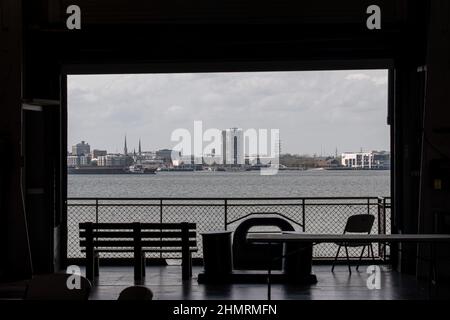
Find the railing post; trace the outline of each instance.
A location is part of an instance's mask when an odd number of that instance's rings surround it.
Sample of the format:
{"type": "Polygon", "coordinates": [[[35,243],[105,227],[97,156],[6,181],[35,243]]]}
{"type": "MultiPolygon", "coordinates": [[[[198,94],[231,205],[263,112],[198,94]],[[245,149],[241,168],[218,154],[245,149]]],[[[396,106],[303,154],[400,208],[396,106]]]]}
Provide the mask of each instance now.
{"type": "MultiPolygon", "coordinates": [[[[163,199],[160,199],[160,206],[159,204],[160,212],[160,216],[159,221],[162,225],[163,219],[163,199]]],[[[160,259],[162,259],[162,254],[163,256],[162,250],[162,246],[159,248],[161,249],[160,254],[160,259]]],[[[162,241],[162,229],[160,230],[161,234],[160,241],[162,241]]]]}
{"type": "Polygon", "coordinates": [[[305,210],[306,212],[305,198],[302,198],[302,226],[303,232],[306,232],[306,224],[305,226],[306,221],[305,217],[306,215],[305,210]]]}
{"type": "Polygon", "coordinates": [[[367,198],[367,214],[370,215],[370,198],[367,198]]]}
{"type": "MultiPolygon", "coordinates": [[[[96,198],[96,204],[95,219],[95,223],[98,224],[99,220],[98,222],[99,218],[98,220],[99,203],[99,199],[97,198],[96,198]]],[[[96,237],[96,241],[98,241],[98,237],[96,237]]],[[[98,228],[95,230],[98,231],[98,228]]]]}
{"type": "Polygon", "coordinates": [[[378,234],[382,234],[381,221],[382,223],[381,216],[381,207],[382,205],[381,198],[378,198],[377,201],[377,211],[378,227],[378,234]]]}
{"type": "Polygon", "coordinates": [[[163,199],[160,199],[160,207],[159,205],[160,211],[160,217],[159,222],[162,223],[163,219],[163,199]]]}
{"type": "Polygon", "coordinates": [[[227,199],[224,199],[224,229],[226,232],[227,228],[228,220],[227,214],[228,216],[228,203],[227,199]]]}
{"type": "Polygon", "coordinates": [[[97,225],[98,221],[98,213],[99,205],[98,201],[99,201],[97,197],[95,201],[96,202],[95,205],[95,222],[97,225]]]}
{"type": "MultiPolygon", "coordinates": [[[[377,201],[377,214],[378,234],[382,234],[382,230],[381,223],[382,223],[381,218],[381,204],[382,206],[381,198],[378,198],[377,201]]],[[[379,243],[378,246],[378,254],[381,258],[383,249],[384,244],[379,243]]]]}
{"type": "MultiPolygon", "coordinates": [[[[387,233],[386,226],[386,199],[387,198],[383,197],[383,206],[382,210],[383,218],[383,229],[384,233],[387,233]]],[[[383,260],[386,260],[386,245],[384,245],[383,248],[383,260]]]]}

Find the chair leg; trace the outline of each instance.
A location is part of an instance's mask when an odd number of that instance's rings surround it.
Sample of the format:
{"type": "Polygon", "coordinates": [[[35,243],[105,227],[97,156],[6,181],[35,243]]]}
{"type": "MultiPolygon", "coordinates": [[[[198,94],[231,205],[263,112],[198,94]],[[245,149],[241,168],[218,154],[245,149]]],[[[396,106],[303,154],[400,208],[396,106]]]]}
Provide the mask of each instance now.
{"type": "Polygon", "coordinates": [[[345,249],[347,260],[349,272],[351,275],[351,268],[350,261],[349,257],[348,250],[347,246],[345,246],[345,249]]]}
{"type": "Polygon", "coordinates": [[[333,259],[332,270],[330,271],[334,272],[335,264],[336,260],[337,261],[341,247],[341,245],[339,245],[337,252],[337,253],[334,260],[333,259]]]}
{"type": "Polygon", "coordinates": [[[369,247],[370,249],[373,262],[374,260],[375,262],[375,259],[373,247],[371,243],[369,247]]]}
{"type": "MultiPolygon", "coordinates": [[[[356,269],[358,271],[359,271],[359,267],[363,256],[366,248],[366,246],[363,246],[363,248],[360,256],[358,262],[356,269]]],[[[369,247],[368,250],[369,252],[369,247]]]]}

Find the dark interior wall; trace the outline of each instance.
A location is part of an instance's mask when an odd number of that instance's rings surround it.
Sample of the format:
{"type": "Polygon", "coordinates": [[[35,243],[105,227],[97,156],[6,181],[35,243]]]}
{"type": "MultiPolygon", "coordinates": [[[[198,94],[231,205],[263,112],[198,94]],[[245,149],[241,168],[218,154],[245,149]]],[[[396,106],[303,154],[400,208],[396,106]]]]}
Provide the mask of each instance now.
{"type": "Polygon", "coordinates": [[[58,244],[59,240],[55,241],[55,234],[59,234],[60,220],[60,215],[58,214],[61,210],[59,200],[61,183],[58,170],[62,166],[59,155],[60,133],[60,108],[58,104],[52,105],[44,104],[36,108],[23,111],[22,120],[22,147],[24,155],[24,168],[22,176],[22,184],[25,196],[25,204],[29,238],[33,268],[35,274],[52,272],[58,268],[58,244]]]}
{"type": "Polygon", "coordinates": [[[26,278],[31,275],[31,267],[23,201],[21,194],[21,165],[22,161],[21,154],[21,115],[22,81],[22,12],[21,1],[13,0],[5,0],[0,3],[0,88],[0,139],[2,147],[1,153],[2,161],[0,211],[0,250],[2,254],[0,261],[0,279],[17,279],[26,278]]]}
{"type": "MultiPolygon", "coordinates": [[[[301,1],[224,1],[220,2],[200,1],[193,3],[182,1],[168,5],[166,1],[143,1],[128,4],[121,1],[65,1],[38,0],[24,2],[24,42],[23,95],[25,99],[50,99],[59,104],[57,118],[65,122],[64,92],[61,88],[61,72],[63,68],[80,72],[133,72],[210,70],[221,71],[261,69],[367,68],[375,61],[394,61],[393,79],[395,87],[395,97],[390,116],[393,127],[395,209],[394,230],[401,232],[416,232],[419,226],[418,217],[421,158],[421,125],[423,101],[424,76],[416,71],[418,67],[426,64],[426,46],[440,41],[428,42],[427,30],[429,17],[428,1],[377,1],[382,8],[383,29],[379,31],[368,31],[365,26],[365,10],[373,1],[311,1],[308,5],[301,1]],[[70,4],[78,4],[82,9],[82,29],[69,31],[65,26],[65,7],[70,4]],[[94,70],[85,65],[96,65],[94,70]]],[[[31,226],[30,234],[58,234],[57,217],[64,217],[64,179],[65,135],[64,130],[51,143],[55,151],[49,154],[55,166],[46,169],[39,185],[50,186],[52,180],[59,186],[55,188],[46,187],[46,196],[41,205],[33,205],[36,214],[46,215],[50,224],[31,226]]],[[[10,95],[8,119],[17,119],[20,114],[19,86],[14,88],[10,95]]],[[[415,272],[415,247],[405,250],[399,261],[405,272],[415,272]]],[[[62,245],[61,252],[64,257],[64,241],[56,241],[38,252],[51,259],[50,265],[54,267],[56,246],[62,245]]],[[[428,63],[434,62],[438,67],[447,60],[428,54],[428,63]]],[[[10,54],[7,61],[20,64],[17,55],[10,54]]],[[[443,75],[432,78],[435,84],[444,83],[443,75]]],[[[20,131],[15,123],[8,132],[19,135],[20,131]]],[[[12,43],[11,47],[20,54],[21,43],[12,43]]],[[[7,215],[15,217],[19,211],[15,206],[7,215]]],[[[55,132],[62,129],[49,125],[55,132]]],[[[18,77],[11,85],[21,83],[18,77]]],[[[428,209],[433,204],[422,202],[428,209]]],[[[442,8],[432,7],[435,13],[442,8]]],[[[18,29],[21,24],[14,20],[18,29]]],[[[16,76],[21,77],[19,68],[16,76]]],[[[20,162],[16,157],[15,166],[20,162]]]]}
{"type": "MultiPolygon", "coordinates": [[[[428,233],[438,232],[443,233],[450,233],[450,5],[449,1],[432,1],[428,39],[425,107],[423,127],[421,131],[423,137],[421,146],[422,150],[421,166],[422,172],[420,184],[419,204],[420,212],[418,219],[419,232],[428,233]]],[[[450,280],[450,265],[448,258],[450,250],[449,246],[441,246],[436,255],[448,257],[440,262],[438,267],[440,276],[450,280]]],[[[424,263],[419,262],[419,275],[426,274],[428,266],[424,263]]],[[[419,249],[419,254],[423,256],[429,256],[429,248],[425,246],[419,249]]]]}

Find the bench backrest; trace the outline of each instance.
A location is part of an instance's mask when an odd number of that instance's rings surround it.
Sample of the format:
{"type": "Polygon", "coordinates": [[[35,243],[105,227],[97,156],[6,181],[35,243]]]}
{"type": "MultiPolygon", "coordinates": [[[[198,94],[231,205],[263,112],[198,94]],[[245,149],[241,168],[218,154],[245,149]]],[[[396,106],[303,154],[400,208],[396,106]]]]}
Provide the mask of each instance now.
{"type": "Polygon", "coordinates": [[[133,223],[80,223],[79,227],[80,231],[80,246],[88,248],[126,248],[132,249],[138,247],[145,249],[155,247],[155,248],[168,247],[173,248],[196,247],[196,224],[184,222],[180,223],[141,223],[137,222],[133,223]]]}

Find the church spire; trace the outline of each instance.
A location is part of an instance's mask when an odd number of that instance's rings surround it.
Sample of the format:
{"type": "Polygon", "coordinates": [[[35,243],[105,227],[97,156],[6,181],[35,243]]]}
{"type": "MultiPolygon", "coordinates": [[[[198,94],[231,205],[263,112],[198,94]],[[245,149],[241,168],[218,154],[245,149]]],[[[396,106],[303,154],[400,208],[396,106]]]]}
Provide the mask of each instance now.
{"type": "Polygon", "coordinates": [[[128,155],[127,143],[126,136],[125,134],[124,145],[124,155],[128,155]]]}
{"type": "Polygon", "coordinates": [[[139,137],[139,139],[138,154],[141,155],[141,140],[139,137]]]}

